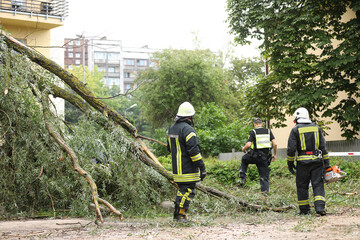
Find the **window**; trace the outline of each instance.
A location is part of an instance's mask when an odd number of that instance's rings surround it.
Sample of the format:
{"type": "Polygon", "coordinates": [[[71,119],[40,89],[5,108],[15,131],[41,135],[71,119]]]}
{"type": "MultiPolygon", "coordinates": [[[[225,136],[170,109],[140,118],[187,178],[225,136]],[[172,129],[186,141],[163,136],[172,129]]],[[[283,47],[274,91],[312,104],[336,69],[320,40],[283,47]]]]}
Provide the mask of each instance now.
{"type": "Polygon", "coordinates": [[[115,67],[109,67],[108,70],[108,72],[113,73],[115,72],[115,67]]]}
{"type": "Polygon", "coordinates": [[[130,78],[131,75],[130,72],[124,72],[124,78],[130,78]]]}
{"type": "Polygon", "coordinates": [[[80,65],[80,60],[76,59],[75,64],[80,65]]]}
{"type": "Polygon", "coordinates": [[[134,65],[135,63],[134,59],[125,59],[124,62],[125,65],[134,65]]]}
{"type": "Polygon", "coordinates": [[[95,52],[95,59],[101,59],[105,60],[106,58],[106,52],[95,52]]]}
{"type": "Polygon", "coordinates": [[[48,14],[52,11],[53,7],[52,7],[50,2],[41,2],[41,13],[46,14],[48,14]]]}
{"type": "Polygon", "coordinates": [[[110,86],[115,85],[119,85],[120,81],[120,79],[118,78],[105,78],[105,81],[106,85],[110,86]]]}
{"type": "Polygon", "coordinates": [[[77,53],[75,54],[76,58],[80,58],[80,53],[77,53]]]}
{"type": "Polygon", "coordinates": [[[73,47],[69,47],[68,50],[69,51],[73,51],[73,47]]]}
{"type": "Polygon", "coordinates": [[[15,10],[22,11],[26,10],[26,0],[12,0],[11,3],[12,10],[15,10]]]}
{"type": "Polygon", "coordinates": [[[137,60],[137,66],[147,66],[147,62],[149,61],[145,60],[137,60]]]}
{"type": "Polygon", "coordinates": [[[73,45],[73,41],[69,41],[68,44],[69,45],[73,45]]]}
{"type": "Polygon", "coordinates": [[[71,70],[73,69],[73,66],[71,65],[70,64],[68,68],[71,70]]]}
{"type": "Polygon", "coordinates": [[[78,46],[80,45],[80,41],[78,40],[74,43],[78,46]]]}
{"type": "Polygon", "coordinates": [[[98,67],[98,72],[102,72],[105,71],[103,67],[98,67]]]}
{"type": "Polygon", "coordinates": [[[69,58],[73,58],[73,53],[71,52],[69,52],[68,55],[69,58]]]}
{"type": "Polygon", "coordinates": [[[126,85],[125,89],[128,90],[132,88],[132,84],[128,84],[130,83],[126,84],[126,85]]]}
{"type": "Polygon", "coordinates": [[[119,60],[120,58],[120,53],[109,53],[108,55],[108,59],[113,60],[119,60]]]}

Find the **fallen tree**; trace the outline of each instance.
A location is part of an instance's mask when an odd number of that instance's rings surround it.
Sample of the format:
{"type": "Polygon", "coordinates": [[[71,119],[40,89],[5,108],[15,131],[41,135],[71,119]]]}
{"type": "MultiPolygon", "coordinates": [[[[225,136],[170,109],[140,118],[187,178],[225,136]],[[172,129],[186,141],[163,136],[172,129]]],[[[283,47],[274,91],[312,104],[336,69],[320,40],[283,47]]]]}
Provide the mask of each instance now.
{"type": "MultiPolygon", "coordinates": [[[[138,135],[135,127],[124,117],[99,99],[80,81],[75,76],[68,72],[53,61],[44,57],[44,56],[13,38],[4,32],[1,32],[1,36],[10,48],[27,57],[27,58],[55,75],[60,79],[71,89],[76,93],[74,94],[54,84],[47,84],[38,79],[32,81],[42,92],[38,94],[35,86],[33,90],[34,95],[39,95],[40,101],[43,107],[44,120],[49,133],[57,143],[70,158],[73,168],[89,182],[91,188],[96,214],[96,221],[104,222],[100,209],[99,203],[103,204],[122,219],[121,213],[117,210],[107,201],[99,197],[96,184],[90,174],[85,171],[79,164],[78,157],[75,152],[63,139],[61,129],[55,129],[52,125],[49,120],[52,116],[49,105],[48,95],[52,94],[53,96],[65,99],[83,112],[93,117],[98,124],[105,128],[113,128],[119,126],[125,130],[133,139],[132,144],[128,145],[129,150],[144,163],[154,169],[168,180],[172,184],[177,187],[176,183],[174,182],[172,173],[166,170],[148,148],[141,139],[143,136],[138,135]],[[105,116],[106,122],[102,121],[105,116]],[[97,119],[98,113],[101,116],[97,119]]],[[[259,210],[284,211],[293,207],[291,206],[273,208],[266,206],[248,203],[231,195],[212,188],[197,184],[197,189],[209,195],[231,200],[239,204],[244,207],[259,210]]]]}

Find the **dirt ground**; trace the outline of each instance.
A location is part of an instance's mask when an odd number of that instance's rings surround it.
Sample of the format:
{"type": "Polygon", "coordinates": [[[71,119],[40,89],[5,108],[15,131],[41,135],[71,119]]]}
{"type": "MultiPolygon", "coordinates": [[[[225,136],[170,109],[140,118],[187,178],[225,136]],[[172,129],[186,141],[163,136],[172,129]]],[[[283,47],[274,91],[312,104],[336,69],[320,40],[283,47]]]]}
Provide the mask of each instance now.
{"type": "Polygon", "coordinates": [[[198,220],[192,223],[173,223],[170,218],[165,218],[141,220],[137,219],[127,219],[123,222],[112,219],[106,219],[105,223],[101,227],[97,227],[92,220],[72,218],[70,219],[50,219],[32,220],[0,221],[0,239],[84,239],[88,240],[99,239],[180,239],[241,239],[248,240],[259,239],[264,240],[271,239],[287,239],[298,240],[302,239],[351,240],[360,240],[360,209],[349,209],[337,214],[328,214],[327,216],[321,217],[315,215],[305,216],[295,216],[288,218],[283,218],[280,212],[276,220],[273,220],[269,223],[261,224],[245,222],[238,222],[239,219],[227,218],[217,219],[205,224],[198,220]]]}

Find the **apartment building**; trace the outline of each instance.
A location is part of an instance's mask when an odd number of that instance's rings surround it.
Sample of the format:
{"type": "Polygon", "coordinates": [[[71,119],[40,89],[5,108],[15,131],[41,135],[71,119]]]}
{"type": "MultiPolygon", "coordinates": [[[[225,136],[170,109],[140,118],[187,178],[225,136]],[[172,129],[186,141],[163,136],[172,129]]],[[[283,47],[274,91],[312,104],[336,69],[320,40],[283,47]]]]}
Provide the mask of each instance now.
{"type": "MultiPolygon", "coordinates": [[[[67,11],[68,5],[66,0],[0,0],[0,24],[3,29],[11,34],[15,38],[38,51],[46,57],[56,61],[55,57],[62,54],[62,50],[48,47],[52,45],[51,38],[51,29],[63,26],[65,17],[67,16],[67,11]]],[[[64,113],[64,101],[59,99],[53,99],[57,107],[57,111],[60,115],[64,113]]],[[[63,65],[61,59],[58,64],[63,65]]]]}
{"type": "Polygon", "coordinates": [[[122,46],[122,42],[119,40],[109,40],[105,37],[98,39],[90,39],[89,50],[89,65],[90,69],[94,69],[95,66],[97,66],[99,71],[104,72],[104,78],[103,80],[106,86],[118,85],[122,90],[122,77],[121,79],[122,71],[122,63],[121,58],[122,46]]]}
{"type": "Polygon", "coordinates": [[[140,48],[123,48],[122,56],[123,58],[123,88],[125,92],[136,87],[136,83],[134,81],[138,73],[145,70],[150,67],[157,67],[157,61],[152,58],[152,54],[159,50],[151,49],[146,45],[140,48]]]}
{"type": "Polygon", "coordinates": [[[104,72],[104,84],[110,87],[114,85],[119,86],[122,93],[127,91],[136,87],[136,83],[134,81],[139,71],[142,71],[150,67],[156,67],[156,61],[151,59],[154,52],[159,50],[150,48],[146,45],[138,48],[123,47],[121,40],[110,40],[105,37],[99,38],[82,38],[81,36],[77,38],[66,38],[64,42],[65,46],[64,62],[65,67],[70,69],[74,66],[79,66],[84,65],[89,67],[89,69],[94,69],[96,65],[99,71],[104,72]]]}
{"type": "Polygon", "coordinates": [[[65,51],[64,54],[64,67],[67,68],[72,69],[73,66],[81,66],[79,65],[89,66],[88,63],[88,40],[80,37],[81,38],[69,39],[65,39],[64,44],[65,51]]]}

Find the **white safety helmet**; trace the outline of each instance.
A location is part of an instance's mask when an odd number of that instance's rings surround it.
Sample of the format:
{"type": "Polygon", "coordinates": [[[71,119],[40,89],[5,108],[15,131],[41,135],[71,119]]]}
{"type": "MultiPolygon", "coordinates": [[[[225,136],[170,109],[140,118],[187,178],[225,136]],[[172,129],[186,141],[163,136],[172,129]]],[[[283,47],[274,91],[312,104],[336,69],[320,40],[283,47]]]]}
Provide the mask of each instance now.
{"type": "Polygon", "coordinates": [[[311,119],[310,121],[308,110],[305,108],[301,107],[297,109],[294,113],[294,118],[296,123],[311,123],[311,119]]]}
{"type": "Polygon", "coordinates": [[[195,115],[195,111],[193,106],[188,102],[183,102],[185,103],[182,103],[179,107],[178,111],[177,116],[182,117],[186,117],[193,116],[195,115]]]}

